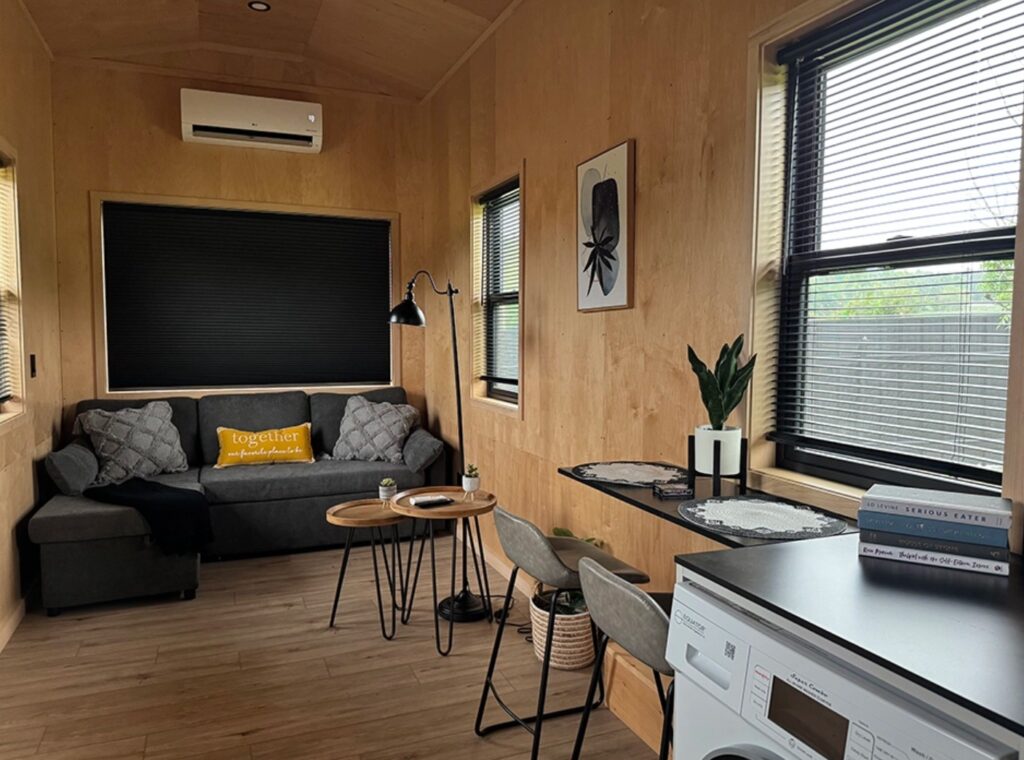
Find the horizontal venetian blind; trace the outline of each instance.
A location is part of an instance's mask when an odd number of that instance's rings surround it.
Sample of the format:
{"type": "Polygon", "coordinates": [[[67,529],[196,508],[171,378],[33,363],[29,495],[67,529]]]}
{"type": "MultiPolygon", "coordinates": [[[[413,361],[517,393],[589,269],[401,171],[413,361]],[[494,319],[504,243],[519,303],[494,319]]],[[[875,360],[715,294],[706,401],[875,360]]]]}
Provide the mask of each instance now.
{"type": "Polygon", "coordinates": [[[19,308],[19,289],[14,170],[13,164],[0,156],[0,403],[10,400],[17,392],[20,367],[19,308]]]}
{"type": "Polygon", "coordinates": [[[520,196],[518,181],[499,188],[481,198],[482,211],[483,303],[485,359],[482,378],[487,384],[489,395],[511,401],[518,400],[520,357],[520,196]]]}
{"type": "Polygon", "coordinates": [[[806,450],[974,480],[998,483],[1002,466],[1013,264],[1024,103],[1024,6],[1019,0],[902,2],[883,2],[779,53],[791,70],[791,131],[786,254],[782,294],[776,440],[806,450]]]}
{"type": "Polygon", "coordinates": [[[109,389],[114,390],[363,384],[387,384],[391,379],[390,313],[390,223],[386,220],[111,202],[103,203],[105,313],[109,389]]]}

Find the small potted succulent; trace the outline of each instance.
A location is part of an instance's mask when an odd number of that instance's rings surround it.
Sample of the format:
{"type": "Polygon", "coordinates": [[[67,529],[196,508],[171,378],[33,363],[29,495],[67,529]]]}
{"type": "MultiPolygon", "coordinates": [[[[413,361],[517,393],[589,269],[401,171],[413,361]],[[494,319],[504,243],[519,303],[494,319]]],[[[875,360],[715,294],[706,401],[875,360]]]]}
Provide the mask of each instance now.
{"type": "Polygon", "coordinates": [[[711,475],[714,469],[714,445],[717,440],[720,444],[720,474],[728,476],[739,474],[740,468],[742,429],[725,425],[729,415],[740,404],[752,377],[756,360],[756,353],[744,365],[738,360],[743,347],[744,336],[740,335],[733,343],[722,346],[713,371],[696,354],[692,347],[687,347],[689,362],[699,381],[701,397],[708,414],[710,424],[698,426],[695,430],[695,462],[689,464],[702,474],[711,475]]]}
{"type": "Polygon", "coordinates": [[[393,478],[387,477],[380,481],[378,490],[379,498],[383,501],[387,502],[394,498],[397,493],[397,486],[396,482],[393,478]]]}
{"type": "Polygon", "coordinates": [[[472,494],[480,489],[480,477],[478,469],[474,464],[469,464],[462,476],[462,486],[464,491],[468,494],[472,494]]]}
{"type": "MultiPolygon", "coordinates": [[[[595,658],[590,614],[583,593],[577,590],[563,593],[559,596],[552,643],[551,666],[563,670],[574,670],[591,666],[595,658]]],[[[532,640],[536,657],[543,661],[553,591],[542,591],[538,585],[531,599],[530,610],[532,629],[532,640]]],[[[555,527],[552,532],[556,537],[577,538],[569,529],[555,527]]],[[[599,547],[602,542],[595,538],[580,539],[599,547]]]]}

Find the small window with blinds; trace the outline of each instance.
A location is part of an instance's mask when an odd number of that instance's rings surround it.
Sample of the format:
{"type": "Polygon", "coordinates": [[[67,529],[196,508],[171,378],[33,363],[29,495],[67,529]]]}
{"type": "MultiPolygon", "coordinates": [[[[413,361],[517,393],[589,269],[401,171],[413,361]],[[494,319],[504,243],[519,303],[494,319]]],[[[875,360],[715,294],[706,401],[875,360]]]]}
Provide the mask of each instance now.
{"type": "Polygon", "coordinates": [[[859,485],[880,481],[911,485],[956,480],[966,487],[992,486],[1001,482],[1009,351],[1009,334],[1024,104],[1024,4],[1018,0],[884,0],[779,52],[789,74],[789,157],[775,433],[781,466],[859,485]]]}
{"type": "Polygon", "coordinates": [[[0,412],[11,412],[11,402],[16,401],[21,394],[21,314],[19,280],[19,254],[18,250],[15,172],[14,162],[0,154],[0,412]]]}
{"type": "Polygon", "coordinates": [[[518,405],[520,374],[520,192],[519,181],[515,180],[492,191],[479,198],[481,233],[481,300],[483,358],[481,379],[484,383],[487,397],[518,405]]]}

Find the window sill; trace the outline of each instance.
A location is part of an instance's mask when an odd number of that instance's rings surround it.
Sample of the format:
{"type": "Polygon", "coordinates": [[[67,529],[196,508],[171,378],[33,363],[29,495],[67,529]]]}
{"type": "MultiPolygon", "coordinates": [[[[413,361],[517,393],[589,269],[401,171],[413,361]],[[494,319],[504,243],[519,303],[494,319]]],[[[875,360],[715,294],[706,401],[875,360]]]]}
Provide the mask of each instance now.
{"type": "Polygon", "coordinates": [[[777,496],[809,504],[852,519],[856,518],[859,505],[864,490],[852,486],[775,467],[765,467],[751,470],[748,476],[750,487],[777,496]]]}
{"type": "Polygon", "coordinates": [[[19,404],[9,404],[0,409],[0,433],[5,433],[19,426],[19,423],[24,421],[27,417],[24,407],[19,404]]]}
{"type": "Polygon", "coordinates": [[[521,404],[514,404],[507,402],[482,396],[472,396],[472,402],[482,408],[497,412],[512,417],[519,419],[523,419],[522,408],[521,404]]]}

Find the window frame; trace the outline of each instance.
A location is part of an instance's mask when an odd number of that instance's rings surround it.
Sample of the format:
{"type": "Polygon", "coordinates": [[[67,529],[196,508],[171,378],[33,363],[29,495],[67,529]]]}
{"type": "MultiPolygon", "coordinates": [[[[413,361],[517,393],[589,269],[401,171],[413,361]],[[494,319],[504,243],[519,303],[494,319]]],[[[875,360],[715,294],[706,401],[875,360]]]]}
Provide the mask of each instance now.
{"type": "MultiPolygon", "coordinates": [[[[0,424],[18,417],[24,412],[27,393],[24,371],[25,362],[24,347],[24,311],[22,277],[18,167],[17,153],[7,141],[0,137],[0,166],[10,167],[12,200],[11,217],[13,249],[10,253],[12,257],[13,283],[12,295],[15,301],[15,320],[12,326],[5,326],[0,333],[0,339],[11,360],[10,378],[11,396],[0,401],[0,424]]],[[[0,299],[8,295],[0,293],[0,299]]]]}
{"type": "Polygon", "coordinates": [[[473,297],[474,324],[473,367],[473,399],[492,409],[513,414],[522,418],[523,388],[524,307],[523,300],[525,269],[525,161],[518,172],[506,174],[500,180],[490,182],[471,196],[473,297]],[[514,189],[518,188],[519,220],[518,258],[519,272],[519,287],[517,291],[487,293],[488,253],[486,243],[486,203],[514,189]],[[518,337],[519,348],[516,384],[517,392],[511,392],[498,386],[509,383],[486,374],[494,343],[494,322],[492,315],[497,308],[510,303],[519,303],[518,337]]]}
{"type": "MultiPolygon", "coordinates": [[[[805,312],[806,284],[813,275],[862,270],[867,266],[905,266],[974,261],[1013,260],[1018,226],[925,238],[909,238],[904,245],[890,243],[820,251],[820,222],[822,186],[821,162],[824,121],[817,117],[828,67],[813,63],[811,91],[798,91],[808,75],[800,70],[803,60],[788,65],[785,104],[785,136],[784,214],[780,256],[778,314],[779,325],[805,312]],[[792,148],[796,144],[815,146],[798,152],[792,148]],[[884,255],[872,252],[872,248],[884,248],[884,255]]],[[[915,487],[947,488],[988,494],[1000,490],[1004,473],[952,463],[941,463],[906,454],[875,453],[868,459],[857,459],[857,453],[869,454],[869,450],[834,442],[821,441],[816,452],[813,440],[776,432],[778,410],[765,438],[774,445],[774,462],[778,468],[860,488],[879,482],[915,487]]],[[[787,350],[800,341],[800,333],[778,329],[774,385],[776,392],[784,392],[786,387],[784,356],[796,355],[787,350]]],[[[888,45],[920,30],[911,27],[885,41],[888,45]]],[[[814,29],[800,32],[813,38],[814,29]]],[[[857,12],[855,7],[846,9],[845,13],[857,12]]]]}

